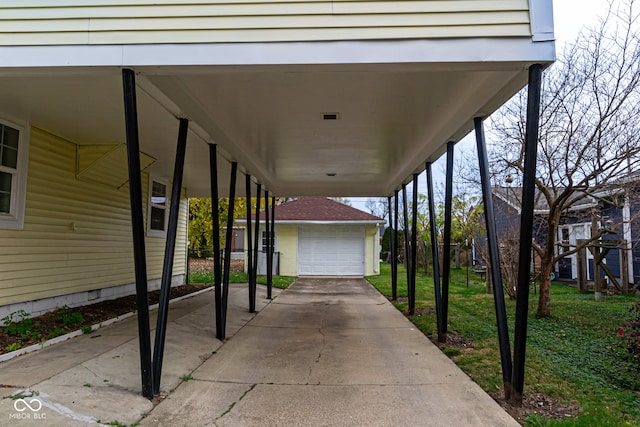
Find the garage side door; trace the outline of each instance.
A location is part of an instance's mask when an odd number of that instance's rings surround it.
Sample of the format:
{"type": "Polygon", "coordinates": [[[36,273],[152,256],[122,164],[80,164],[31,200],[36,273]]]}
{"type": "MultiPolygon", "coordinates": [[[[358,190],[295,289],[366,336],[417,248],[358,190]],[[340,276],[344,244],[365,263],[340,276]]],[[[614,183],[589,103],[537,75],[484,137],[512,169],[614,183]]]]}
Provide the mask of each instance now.
{"type": "Polygon", "coordinates": [[[314,275],[318,276],[327,275],[346,276],[355,275],[360,276],[364,275],[364,247],[365,231],[363,226],[342,226],[329,225],[325,226],[300,227],[298,237],[298,275],[314,275]]]}

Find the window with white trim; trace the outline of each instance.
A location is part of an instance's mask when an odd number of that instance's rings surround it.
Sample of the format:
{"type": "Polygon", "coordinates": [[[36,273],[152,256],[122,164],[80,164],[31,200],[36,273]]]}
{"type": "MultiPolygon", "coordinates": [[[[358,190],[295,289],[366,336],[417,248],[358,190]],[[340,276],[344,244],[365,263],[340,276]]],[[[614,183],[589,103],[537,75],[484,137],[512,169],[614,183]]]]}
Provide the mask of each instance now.
{"type": "Polygon", "coordinates": [[[167,222],[168,216],[168,197],[167,199],[168,186],[167,182],[158,179],[151,176],[149,180],[148,220],[147,235],[154,237],[166,237],[167,222]]]}
{"type": "MultiPolygon", "coordinates": [[[[264,229],[262,232],[261,246],[262,244],[262,252],[265,253],[267,252],[267,246],[269,242],[269,240],[267,236],[267,233],[264,229]]],[[[269,233],[271,239],[275,239],[275,235],[273,231],[271,229],[269,233]]],[[[274,246],[275,248],[275,240],[273,240],[274,246]]]]}
{"type": "Polygon", "coordinates": [[[28,133],[25,127],[8,122],[0,120],[0,229],[22,229],[24,224],[24,211],[26,192],[27,160],[28,148],[28,133]]]}

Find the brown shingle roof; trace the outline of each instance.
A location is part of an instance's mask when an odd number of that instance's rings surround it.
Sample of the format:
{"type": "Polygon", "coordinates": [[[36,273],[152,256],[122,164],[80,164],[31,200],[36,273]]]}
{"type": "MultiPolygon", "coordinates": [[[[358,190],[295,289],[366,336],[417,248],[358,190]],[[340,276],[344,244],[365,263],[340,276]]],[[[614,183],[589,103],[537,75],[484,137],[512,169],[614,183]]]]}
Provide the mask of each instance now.
{"type": "MultiPolygon", "coordinates": [[[[300,198],[295,200],[284,203],[275,207],[275,221],[372,221],[383,222],[383,219],[339,202],[328,198],[300,198]]],[[[264,219],[264,212],[260,211],[260,219],[264,219]]]]}

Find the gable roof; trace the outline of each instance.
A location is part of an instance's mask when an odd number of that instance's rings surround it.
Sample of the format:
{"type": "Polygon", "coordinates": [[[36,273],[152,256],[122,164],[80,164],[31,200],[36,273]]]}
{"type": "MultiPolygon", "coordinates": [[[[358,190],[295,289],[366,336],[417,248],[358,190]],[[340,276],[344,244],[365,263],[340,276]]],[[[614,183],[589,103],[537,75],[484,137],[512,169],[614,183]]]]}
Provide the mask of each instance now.
{"type": "MultiPolygon", "coordinates": [[[[522,187],[516,186],[493,186],[492,191],[493,195],[501,199],[519,212],[521,207],[522,187]]],[[[549,208],[546,198],[543,197],[536,187],[535,191],[534,202],[534,212],[540,214],[547,213],[549,208]]]]}
{"type": "MultiPolygon", "coordinates": [[[[289,201],[275,207],[275,222],[287,221],[298,222],[363,222],[380,223],[386,220],[331,199],[310,197],[312,198],[299,198],[295,200],[289,201]]],[[[260,220],[265,219],[264,211],[260,211],[260,220]]]]}
{"type": "MultiPolygon", "coordinates": [[[[522,187],[518,186],[509,187],[501,186],[494,186],[492,189],[492,194],[501,199],[513,208],[520,212],[521,207],[522,187]]],[[[549,206],[546,199],[540,191],[535,187],[534,206],[534,214],[547,214],[549,210],[549,206]]],[[[586,198],[577,201],[571,205],[569,209],[578,211],[593,207],[597,201],[592,197],[587,195],[586,198]]]]}

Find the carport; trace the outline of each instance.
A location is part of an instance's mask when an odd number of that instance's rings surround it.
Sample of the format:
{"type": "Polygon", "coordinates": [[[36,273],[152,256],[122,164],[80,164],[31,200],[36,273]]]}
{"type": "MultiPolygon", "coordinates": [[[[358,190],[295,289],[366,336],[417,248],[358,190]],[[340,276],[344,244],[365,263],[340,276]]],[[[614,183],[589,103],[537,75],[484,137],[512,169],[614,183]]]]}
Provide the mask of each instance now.
{"type": "MultiPolygon", "coordinates": [[[[172,208],[178,204],[183,186],[188,197],[264,197],[272,203],[275,196],[367,196],[388,197],[397,224],[398,195],[411,181],[417,189],[417,177],[446,151],[448,160],[446,202],[450,209],[453,150],[455,143],[475,128],[480,157],[489,242],[494,267],[497,263],[487,162],[482,121],[520,89],[530,84],[523,205],[522,242],[530,242],[531,220],[541,71],[555,58],[550,0],[511,1],[492,6],[486,1],[480,9],[465,13],[429,9],[425,1],[420,10],[402,10],[406,2],[302,2],[305,6],[329,4],[334,7],[365,3],[373,9],[361,13],[333,11],[326,13],[336,32],[306,33],[320,23],[296,24],[296,31],[258,26],[218,37],[219,25],[201,31],[193,21],[168,36],[161,18],[147,19],[136,28],[135,19],[115,24],[101,11],[88,12],[72,30],[59,30],[68,22],[57,16],[41,28],[36,18],[26,22],[27,29],[5,31],[5,44],[0,47],[0,108],[80,145],[126,141],[138,302],[142,392],[150,398],[159,392],[167,306],[166,298],[161,304],[152,361],[149,331],[140,175],[145,154],[157,159],[154,168],[173,178],[172,208]],[[340,13],[355,15],[355,31],[335,21],[340,13]],[[420,14],[419,20],[403,14],[411,13],[420,14]]],[[[513,367],[502,294],[495,294],[505,393],[521,400],[526,330],[527,294],[522,291],[519,298],[513,367]]],[[[218,339],[224,338],[228,292],[228,269],[216,264],[216,322],[218,339]]],[[[446,340],[448,270],[436,286],[440,338],[446,340]]],[[[169,292],[177,211],[170,214],[162,288],[169,292]]],[[[522,244],[520,283],[528,283],[529,248],[522,244]]],[[[249,284],[249,311],[255,308],[255,280],[249,284]]],[[[492,268],[494,288],[501,289],[498,268],[492,268]]],[[[411,275],[415,276],[415,251],[411,251],[411,275]]],[[[415,232],[405,240],[416,248],[415,232]]],[[[402,209],[409,215],[406,196],[402,209]]],[[[230,215],[226,233],[233,228],[230,215]]],[[[405,224],[405,232],[416,227],[405,224]]]]}

